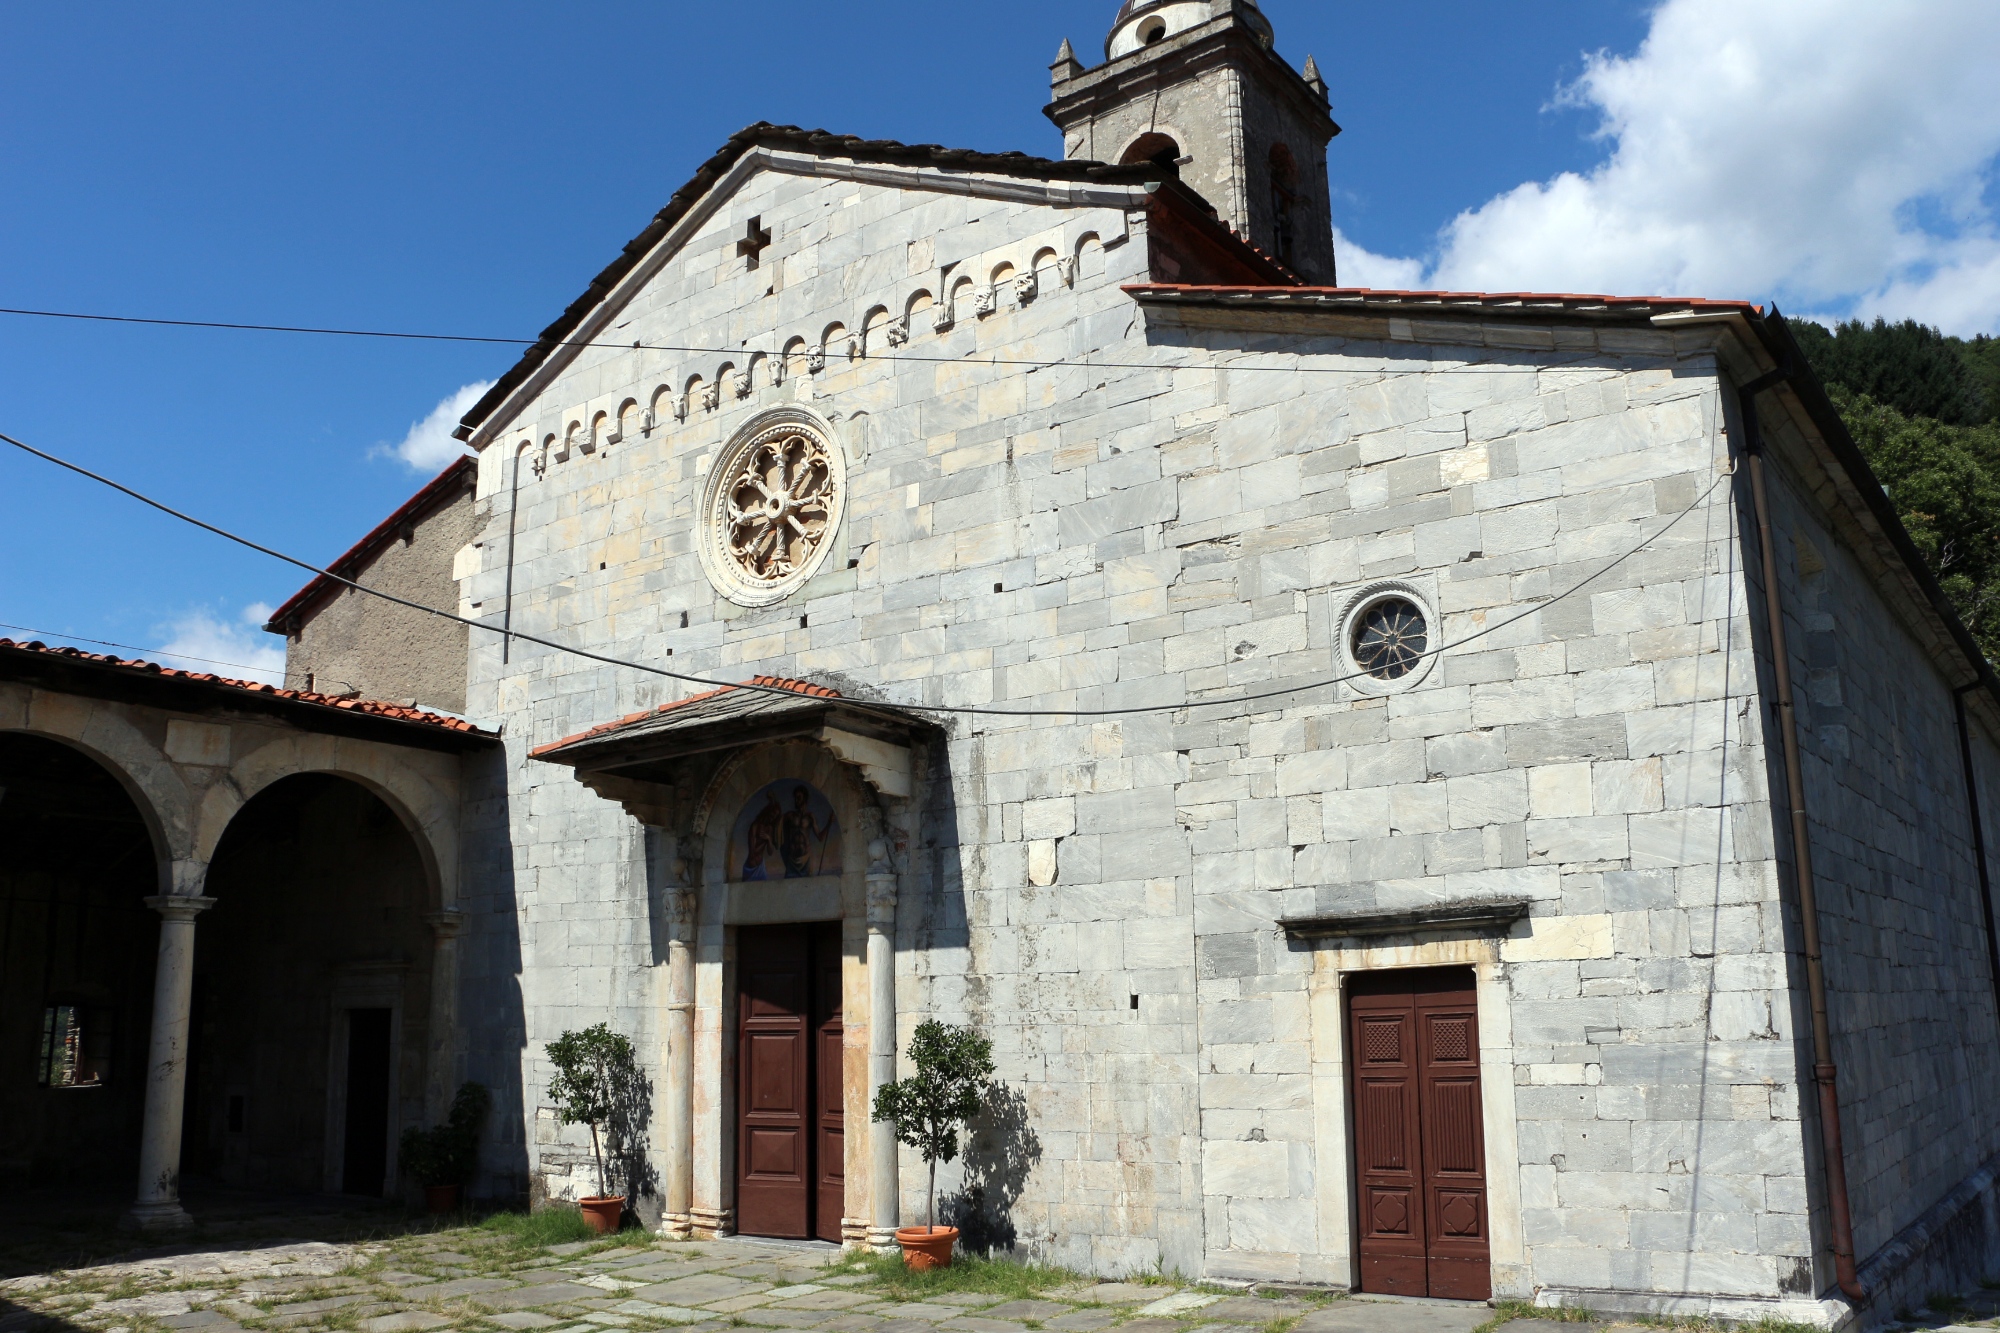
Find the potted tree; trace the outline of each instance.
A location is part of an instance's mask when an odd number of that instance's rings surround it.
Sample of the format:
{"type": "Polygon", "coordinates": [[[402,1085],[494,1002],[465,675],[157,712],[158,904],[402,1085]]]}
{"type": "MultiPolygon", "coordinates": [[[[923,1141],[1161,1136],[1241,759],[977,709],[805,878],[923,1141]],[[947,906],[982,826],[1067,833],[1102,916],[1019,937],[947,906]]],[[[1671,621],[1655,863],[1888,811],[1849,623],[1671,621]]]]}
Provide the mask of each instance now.
{"type": "Polygon", "coordinates": [[[464,1186],[476,1176],[480,1134],[490,1106],[490,1093],[477,1082],[467,1082],[457,1091],[445,1123],[425,1130],[414,1126],[405,1129],[400,1144],[400,1165],[425,1188],[427,1211],[434,1215],[456,1212],[461,1206],[464,1186]]]}
{"type": "Polygon", "coordinates": [[[610,1121],[639,1074],[630,1040],[601,1023],[579,1032],[567,1031],[544,1048],[555,1072],[548,1085],[548,1096],[555,1105],[561,1124],[589,1124],[597,1174],[598,1195],[577,1200],[586,1218],[600,1235],[618,1230],[622,1218],[626,1197],[608,1195],[599,1127],[610,1121]]]}
{"type": "Polygon", "coordinates": [[[971,1029],[928,1020],[915,1029],[907,1054],[915,1073],[879,1088],[872,1110],[873,1121],[893,1123],[898,1141],[920,1151],[929,1168],[926,1226],[899,1228],[896,1234],[907,1266],[918,1271],[950,1266],[959,1228],[936,1226],[936,1164],[957,1158],[960,1131],[982,1111],[994,1070],[990,1041],[971,1029]]]}

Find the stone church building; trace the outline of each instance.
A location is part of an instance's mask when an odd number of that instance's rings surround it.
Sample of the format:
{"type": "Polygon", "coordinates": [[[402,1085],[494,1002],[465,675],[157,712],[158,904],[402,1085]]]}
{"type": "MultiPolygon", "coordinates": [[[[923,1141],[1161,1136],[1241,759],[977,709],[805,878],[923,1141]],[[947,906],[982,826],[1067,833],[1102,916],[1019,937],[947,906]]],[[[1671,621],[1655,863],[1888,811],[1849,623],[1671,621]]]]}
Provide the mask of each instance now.
{"type": "Polygon", "coordinates": [[[496,1094],[479,1194],[542,1201],[593,1192],[587,1137],[548,1109],[546,1041],[601,1021],[635,1040],[648,1088],[614,1155],[640,1217],[671,1236],[768,1235],[880,1246],[923,1209],[924,1169],[867,1111],[918,1021],[968,1023],[993,1039],[999,1076],[964,1162],[940,1175],[967,1240],[1082,1269],[1826,1324],[1883,1317],[2000,1263],[2000,983],[1981,803],[2000,795],[2000,690],[1774,312],[1736,301],[1342,288],[1332,246],[1329,89],[1311,60],[1296,71],[1251,0],[1126,0],[1094,67],[1063,42],[1049,103],[1062,157],[975,152],[754,125],[705,164],[463,420],[474,453],[343,558],[336,575],[450,608],[475,625],[429,622],[322,579],[273,617],[291,647],[289,689],[267,692],[22,645],[0,645],[0,783],[127,792],[163,877],[118,902],[130,950],[150,949],[138,893],[165,915],[151,994],[68,1001],[10,980],[8,1033],[43,1025],[42,1102],[66,1094],[49,1041],[119,1007],[127,1117],[150,1220],[174,1220],[177,1174],[396,1193],[393,1138],[473,1077],[496,1094]],[[252,913],[317,936],[289,1014],[232,1043],[223,998],[245,960],[194,942],[252,913]],[[385,899],[338,930],[340,874],[385,899]],[[308,848],[347,858],[305,875],[308,848]]]}

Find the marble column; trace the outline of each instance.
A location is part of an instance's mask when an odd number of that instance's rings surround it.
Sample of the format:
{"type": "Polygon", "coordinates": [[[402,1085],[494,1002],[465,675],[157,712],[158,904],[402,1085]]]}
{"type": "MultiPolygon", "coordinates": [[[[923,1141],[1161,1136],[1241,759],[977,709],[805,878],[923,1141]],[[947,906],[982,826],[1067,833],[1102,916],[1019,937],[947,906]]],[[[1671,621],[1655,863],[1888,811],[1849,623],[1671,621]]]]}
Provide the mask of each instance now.
{"type": "Polygon", "coordinates": [[[424,918],[434,934],[430,1000],[426,1023],[425,1108],[430,1125],[444,1123],[456,1090],[457,1056],[457,1013],[459,958],[458,941],[467,926],[464,912],[453,909],[429,914],[424,918]]]}
{"type": "Polygon", "coordinates": [[[681,885],[669,888],[664,895],[669,929],[667,966],[666,1139],[665,1201],[662,1234],[672,1239],[690,1239],[693,1234],[693,1150],[695,1009],[693,948],[697,898],[692,887],[681,885]]]}
{"type": "Polygon", "coordinates": [[[144,902],[161,915],[153,1004],[137,1198],[123,1224],[143,1230],[168,1230],[189,1227],[193,1221],[179,1203],[179,1172],[187,1072],[187,1055],[195,949],[195,917],[216,901],[199,895],[206,869],[181,862],[174,867],[175,893],[147,898],[144,902]]]}
{"type": "MultiPolygon", "coordinates": [[[[888,864],[888,844],[879,840],[869,845],[870,865],[866,887],[867,932],[866,957],[869,991],[869,1104],[872,1110],[878,1089],[896,1079],[895,923],[898,881],[888,864]]],[[[896,1251],[895,1231],[899,1225],[899,1151],[893,1124],[871,1120],[870,1133],[871,1169],[868,1244],[878,1251],[896,1251]]]]}

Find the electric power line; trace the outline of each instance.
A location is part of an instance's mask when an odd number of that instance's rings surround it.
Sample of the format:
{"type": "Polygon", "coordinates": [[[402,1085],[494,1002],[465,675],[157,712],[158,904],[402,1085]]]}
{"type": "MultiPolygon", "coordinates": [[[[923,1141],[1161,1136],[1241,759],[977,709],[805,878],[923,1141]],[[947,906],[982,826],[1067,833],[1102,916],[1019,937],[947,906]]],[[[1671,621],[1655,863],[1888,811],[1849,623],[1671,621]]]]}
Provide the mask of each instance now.
{"type": "Polygon", "coordinates": [[[0,628],[49,639],[119,648],[156,657],[168,657],[186,661],[225,666],[252,672],[268,672],[270,668],[249,664],[212,659],[179,652],[169,648],[149,648],[116,641],[109,641],[3,622],[0,622],[0,628]]]}
{"type": "MultiPolygon", "coordinates": [[[[383,330],[144,317],[0,307],[0,315],[175,328],[277,333],[358,338],[533,347],[540,339],[383,330]]],[[[1392,370],[1334,366],[1280,366],[1257,364],[1204,365],[1100,360],[1091,358],[1016,358],[970,352],[955,357],[906,352],[867,353],[865,359],[872,361],[962,365],[971,364],[1048,369],[1064,366],[1103,370],[1215,370],[1309,374],[1389,374],[1392,370]]],[[[776,355],[790,358],[797,353],[770,353],[754,347],[707,347],[633,341],[629,343],[566,339],[553,344],[549,350],[640,350],[704,356],[776,355]]],[[[1453,373],[1522,373],[1522,366],[1452,366],[1453,373]]],[[[1328,335],[1289,331],[1282,336],[1306,339],[1328,335]]],[[[1438,363],[1424,362],[1421,370],[1435,370],[1438,363]]]]}
{"type": "MultiPolygon", "coordinates": [[[[796,698],[796,691],[749,682],[721,681],[604,654],[519,631],[504,629],[371,588],[177,510],[133,488],[0,432],[0,440],[45,461],[117,491],[149,507],[239,545],[379,599],[452,622],[610,666],[628,669],[710,689],[738,689],[796,698]]],[[[1174,703],[1095,709],[1022,708],[1011,709],[942,705],[916,705],[891,702],[843,699],[849,706],[894,716],[937,714],[1012,717],[1105,717],[1180,712],[1190,709],[1254,703],[1371,677],[1365,671],[1247,694],[1174,703]]],[[[1653,544],[1707,501],[1732,473],[1725,470],[1697,498],[1654,533],[1558,595],[1533,603],[1520,613],[1411,657],[1413,663],[1437,656],[1498,632],[1576,594],[1653,544]]]]}

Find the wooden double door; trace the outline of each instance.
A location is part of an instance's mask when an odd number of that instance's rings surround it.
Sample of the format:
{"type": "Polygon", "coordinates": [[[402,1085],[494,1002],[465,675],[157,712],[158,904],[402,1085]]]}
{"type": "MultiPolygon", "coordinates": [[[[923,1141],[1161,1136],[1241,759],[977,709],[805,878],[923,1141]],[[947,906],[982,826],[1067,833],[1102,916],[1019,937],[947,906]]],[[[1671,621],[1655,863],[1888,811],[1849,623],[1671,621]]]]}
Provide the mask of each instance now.
{"type": "Polygon", "coordinates": [[[745,927],[738,932],[737,1230],[744,1235],[840,1241],[844,1194],[841,966],[839,922],[799,926],[745,927]]]}
{"type": "Polygon", "coordinates": [[[1349,988],[1349,1062],[1358,1200],[1360,1290],[1381,1293],[1484,1301],[1491,1296],[1483,1116],[1473,972],[1468,967],[1361,973],[1349,988]]]}

